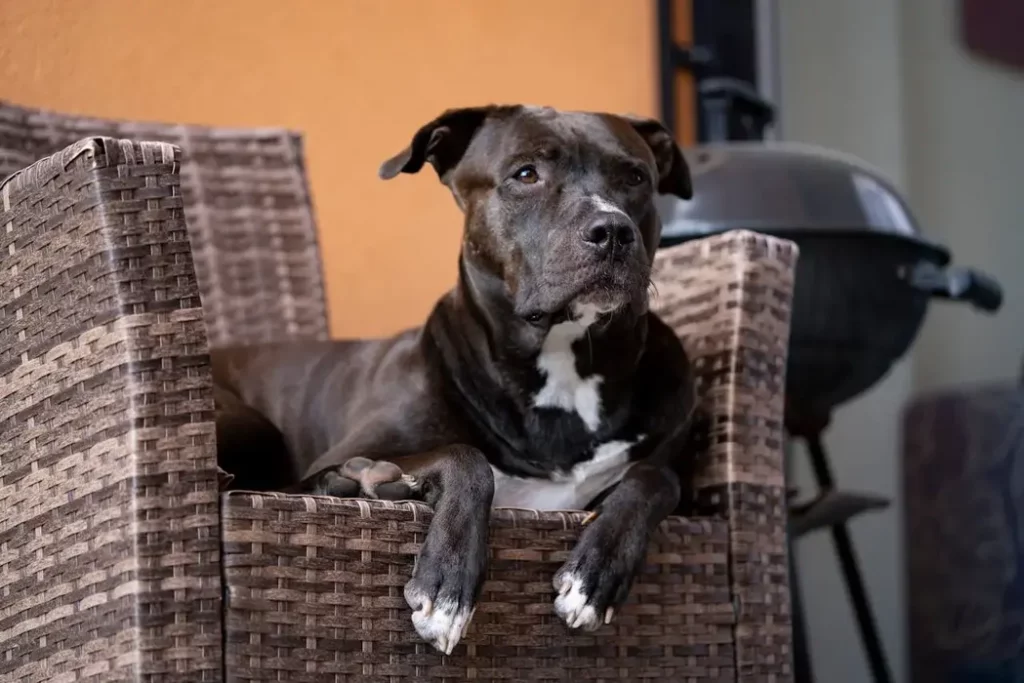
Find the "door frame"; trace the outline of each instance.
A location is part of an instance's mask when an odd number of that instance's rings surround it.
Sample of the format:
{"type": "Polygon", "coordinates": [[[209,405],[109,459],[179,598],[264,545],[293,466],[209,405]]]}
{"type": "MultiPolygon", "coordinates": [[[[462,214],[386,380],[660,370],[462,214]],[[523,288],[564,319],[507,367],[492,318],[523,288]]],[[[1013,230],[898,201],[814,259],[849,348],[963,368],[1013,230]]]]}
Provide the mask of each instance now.
{"type": "MultiPolygon", "coordinates": [[[[780,89],[779,85],[777,0],[655,0],[657,9],[660,115],[663,122],[682,144],[707,141],[701,98],[697,85],[703,77],[726,76],[750,82],[764,98],[778,107],[780,89]],[[695,125],[685,126],[687,117],[692,117],[695,125]]],[[[768,139],[780,135],[777,121],[765,132],[768,139]]]]}

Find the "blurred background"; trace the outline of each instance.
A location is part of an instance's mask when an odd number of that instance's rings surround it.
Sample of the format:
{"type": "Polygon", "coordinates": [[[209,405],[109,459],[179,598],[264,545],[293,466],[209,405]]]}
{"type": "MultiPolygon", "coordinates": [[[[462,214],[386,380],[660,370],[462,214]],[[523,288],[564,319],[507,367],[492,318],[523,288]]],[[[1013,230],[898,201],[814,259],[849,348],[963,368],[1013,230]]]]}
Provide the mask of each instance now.
{"type": "MultiPolygon", "coordinates": [[[[16,104],[100,117],[235,126],[283,126],[303,132],[318,219],[333,335],[382,335],[420,322],[455,278],[461,219],[453,202],[431,172],[386,183],[376,177],[377,164],[404,146],[419,125],[449,107],[495,102],[517,102],[665,117],[682,145],[690,147],[711,135],[698,90],[702,69],[743,80],[775,108],[775,121],[763,133],[770,139],[812,143],[857,156],[881,170],[902,192],[927,237],[998,280],[1006,297],[998,315],[979,315],[962,306],[934,304],[913,347],[879,383],[836,411],[826,438],[835,477],[844,487],[872,492],[892,502],[886,509],[855,517],[849,525],[892,680],[911,681],[908,552],[915,540],[904,533],[906,457],[906,407],[926,397],[1016,383],[1024,350],[1024,62],[1012,36],[1024,36],[1024,13],[1018,0],[967,0],[550,0],[542,4],[453,0],[175,0],[0,0],[0,98],[16,104]],[[690,50],[675,60],[666,39],[690,50]]],[[[796,550],[815,680],[841,683],[873,680],[829,533],[801,537],[796,550]]],[[[991,622],[959,613],[949,618],[947,649],[974,644],[1005,678],[983,678],[968,671],[949,680],[1015,680],[1001,662],[1024,659],[1024,619],[993,636],[991,622]]],[[[805,459],[793,454],[793,484],[805,492],[816,489],[805,459]]],[[[1009,607],[1024,614],[1024,590],[1009,607]]],[[[981,447],[966,437],[956,442],[965,450],[981,447]]]]}

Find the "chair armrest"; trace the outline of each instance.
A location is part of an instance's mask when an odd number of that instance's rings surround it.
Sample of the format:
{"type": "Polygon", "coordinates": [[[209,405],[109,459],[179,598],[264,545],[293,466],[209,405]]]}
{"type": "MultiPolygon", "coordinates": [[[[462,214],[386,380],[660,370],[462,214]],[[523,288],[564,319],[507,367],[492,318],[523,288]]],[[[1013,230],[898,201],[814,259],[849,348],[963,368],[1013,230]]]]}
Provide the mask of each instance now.
{"type": "Polygon", "coordinates": [[[707,450],[695,480],[699,507],[703,513],[729,515],[736,512],[729,495],[751,487],[755,489],[782,489],[784,485],[783,442],[784,394],[791,301],[797,248],[790,242],[747,231],[734,231],[659,250],[655,263],[653,278],[657,290],[651,308],[679,334],[695,370],[700,409],[708,433],[700,444],[707,450]]]}
{"type": "Polygon", "coordinates": [[[740,680],[788,680],[790,626],[784,461],[784,393],[794,273],[798,251],[791,242],[747,231],[733,231],[660,250],[656,259],[653,279],[657,290],[653,308],[680,336],[694,366],[706,434],[700,434],[704,452],[695,479],[697,511],[727,517],[730,529],[730,562],[736,618],[737,667],[740,680]]]}
{"type": "Polygon", "coordinates": [[[218,486],[214,437],[212,387],[205,331],[179,191],[179,150],[166,144],[94,138],[81,141],[16,173],[0,184],[0,535],[0,679],[27,682],[97,675],[126,680],[219,680],[222,672],[218,486]]]}

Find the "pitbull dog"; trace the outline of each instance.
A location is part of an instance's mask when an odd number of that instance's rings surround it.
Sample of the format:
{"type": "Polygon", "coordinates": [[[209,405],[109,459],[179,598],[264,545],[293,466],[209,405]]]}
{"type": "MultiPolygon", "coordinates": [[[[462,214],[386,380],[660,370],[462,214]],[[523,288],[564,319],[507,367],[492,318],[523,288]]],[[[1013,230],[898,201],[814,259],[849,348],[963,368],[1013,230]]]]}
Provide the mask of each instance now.
{"type": "Polygon", "coordinates": [[[691,197],[690,172],[669,133],[657,121],[523,106],[488,106],[450,110],[420,128],[407,148],[382,164],[379,173],[385,180],[432,165],[465,215],[457,285],[438,301],[424,326],[387,339],[298,343],[224,350],[214,354],[221,465],[237,475],[237,488],[302,490],[331,495],[423,499],[436,510],[405,592],[416,631],[439,650],[449,654],[467,629],[484,578],[491,507],[592,510],[570,559],[554,575],[554,611],[571,628],[593,629],[611,621],[644,560],[650,532],[677,507],[691,468],[686,436],[695,401],[689,362],[674,332],[647,309],[651,267],[661,228],[653,200],[656,192],[691,197]]]}

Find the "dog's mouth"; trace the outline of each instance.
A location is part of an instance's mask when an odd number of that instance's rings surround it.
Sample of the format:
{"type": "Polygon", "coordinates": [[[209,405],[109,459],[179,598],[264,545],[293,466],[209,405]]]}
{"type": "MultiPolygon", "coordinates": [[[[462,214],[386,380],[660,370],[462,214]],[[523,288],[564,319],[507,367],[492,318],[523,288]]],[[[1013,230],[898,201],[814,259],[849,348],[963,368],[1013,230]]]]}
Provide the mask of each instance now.
{"type": "Polygon", "coordinates": [[[596,329],[606,326],[616,315],[633,307],[640,299],[645,299],[647,288],[637,278],[615,274],[602,274],[581,288],[569,298],[564,309],[566,318],[596,329]]]}
{"type": "Polygon", "coordinates": [[[567,307],[567,317],[574,321],[588,321],[592,323],[604,318],[610,318],[618,311],[622,309],[629,303],[629,299],[623,293],[604,290],[595,290],[597,291],[586,292],[574,298],[567,307]]]}
{"type": "Polygon", "coordinates": [[[531,323],[538,324],[542,321],[547,325],[568,322],[586,323],[594,329],[600,329],[624,313],[640,313],[646,310],[649,282],[649,272],[638,268],[611,268],[590,266],[547,275],[544,282],[528,290],[529,294],[517,308],[517,313],[531,323]]]}

